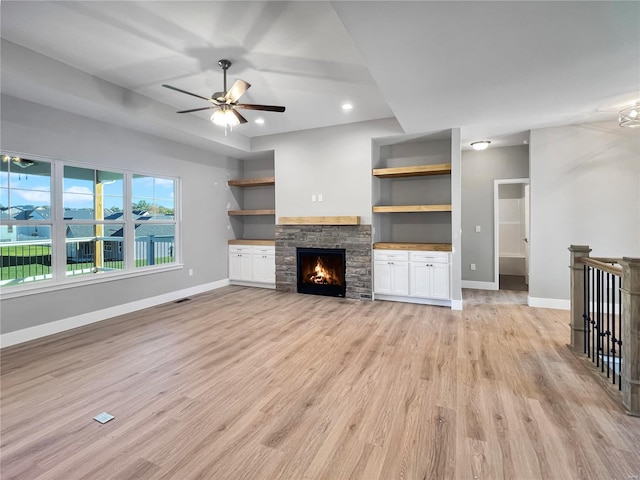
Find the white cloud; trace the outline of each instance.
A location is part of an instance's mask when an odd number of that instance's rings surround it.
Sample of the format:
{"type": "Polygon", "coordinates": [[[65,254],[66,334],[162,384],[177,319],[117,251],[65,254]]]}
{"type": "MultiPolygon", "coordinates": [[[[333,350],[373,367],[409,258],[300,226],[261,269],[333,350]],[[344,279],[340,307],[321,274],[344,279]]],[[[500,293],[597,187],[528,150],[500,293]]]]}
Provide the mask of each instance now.
{"type": "Polygon", "coordinates": [[[93,206],[93,193],[90,188],[79,186],[70,186],[64,193],[64,201],[65,207],[73,206],[76,207],[89,207],[93,206]]]}
{"type": "Polygon", "coordinates": [[[160,178],[156,178],[155,181],[156,185],[159,186],[173,186],[174,182],[173,180],[169,179],[160,178]]]}
{"type": "Polygon", "coordinates": [[[12,190],[11,193],[12,198],[11,203],[14,205],[26,204],[41,205],[50,205],[50,193],[41,191],[19,190],[12,190]],[[23,199],[21,201],[17,199],[23,199]]]}

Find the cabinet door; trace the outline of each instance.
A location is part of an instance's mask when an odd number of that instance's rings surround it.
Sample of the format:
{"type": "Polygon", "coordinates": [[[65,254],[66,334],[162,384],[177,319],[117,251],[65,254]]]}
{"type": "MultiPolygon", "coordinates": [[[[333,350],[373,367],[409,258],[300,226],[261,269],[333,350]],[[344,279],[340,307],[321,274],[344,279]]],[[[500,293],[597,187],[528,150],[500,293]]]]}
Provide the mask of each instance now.
{"type": "Polygon", "coordinates": [[[254,254],[252,260],[252,267],[253,281],[267,283],[275,283],[275,255],[254,254]]]}
{"type": "Polygon", "coordinates": [[[409,295],[409,279],[408,262],[392,262],[391,268],[392,276],[392,280],[391,284],[392,290],[392,294],[397,295],[409,295]]]}
{"type": "Polygon", "coordinates": [[[430,294],[431,274],[431,267],[425,263],[410,263],[410,275],[409,292],[411,296],[428,298],[430,294]]]}
{"type": "Polygon", "coordinates": [[[229,276],[230,280],[234,280],[251,281],[252,277],[251,264],[251,255],[246,253],[229,253],[229,276]]]}
{"type": "Polygon", "coordinates": [[[374,292],[381,294],[392,294],[392,284],[391,286],[392,277],[391,268],[392,266],[390,262],[384,260],[374,261],[374,292]]]}
{"type": "Polygon", "coordinates": [[[437,299],[450,299],[449,284],[449,264],[434,264],[430,267],[431,273],[431,286],[430,297],[437,299]]]}

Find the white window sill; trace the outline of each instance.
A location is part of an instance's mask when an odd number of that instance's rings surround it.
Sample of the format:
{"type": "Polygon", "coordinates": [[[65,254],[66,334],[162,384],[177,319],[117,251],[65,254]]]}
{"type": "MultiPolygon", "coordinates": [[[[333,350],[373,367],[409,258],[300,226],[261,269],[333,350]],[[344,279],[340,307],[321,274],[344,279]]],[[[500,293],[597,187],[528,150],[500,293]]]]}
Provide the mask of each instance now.
{"type": "Polygon", "coordinates": [[[121,272],[108,272],[93,274],[81,275],[77,278],[69,277],[60,282],[54,282],[53,280],[36,282],[29,284],[22,284],[14,286],[0,288],[0,296],[2,300],[49,292],[82,286],[90,285],[159,273],[183,269],[185,265],[175,263],[170,265],[142,268],[131,271],[121,272]]]}

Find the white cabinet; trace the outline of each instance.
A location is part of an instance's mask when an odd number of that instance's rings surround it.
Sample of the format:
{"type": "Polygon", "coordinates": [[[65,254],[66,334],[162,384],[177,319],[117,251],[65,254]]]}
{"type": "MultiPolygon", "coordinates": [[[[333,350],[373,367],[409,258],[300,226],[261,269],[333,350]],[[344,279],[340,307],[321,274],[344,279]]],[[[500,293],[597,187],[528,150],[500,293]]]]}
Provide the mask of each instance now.
{"type": "Polygon", "coordinates": [[[433,264],[431,267],[431,280],[430,291],[428,296],[429,298],[444,299],[450,299],[450,291],[449,287],[450,283],[450,264],[433,264]]]}
{"type": "Polygon", "coordinates": [[[229,250],[229,279],[232,281],[275,285],[275,247],[269,246],[230,245],[229,250]]]}
{"type": "Polygon", "coordinates": [[[413,251],[374,250],[374,292],[377,298],[422,303],[434,303],[440,305],[447,305],[450,298],[450,255],[446,252],[413,251]]]}
{"type": "Polygon", "coordinates": [[[379,250],[374,251],[374,292],[379,294],[400,295],[408,295],[409,291],[408,274],[409,270],[408,257],[408,252],[379,250]]]}
{"type": "Polygon", "coordinates": [[[254,247],[252,255],[252,281],[267,283],[275,283],[275,254],[274,247],[254,247]]]}

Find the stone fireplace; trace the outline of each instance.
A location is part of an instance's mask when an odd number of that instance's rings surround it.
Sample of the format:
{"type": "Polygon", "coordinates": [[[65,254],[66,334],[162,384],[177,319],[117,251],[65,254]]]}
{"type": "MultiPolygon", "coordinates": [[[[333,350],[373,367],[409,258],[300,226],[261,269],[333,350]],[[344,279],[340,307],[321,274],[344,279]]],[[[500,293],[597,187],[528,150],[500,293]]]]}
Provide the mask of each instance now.
{"type": "MultiPolygon", "coordinates": [[[[344,250],[344,297],[352,299],[371,299],[372,289],[372,232],[371,225],[280,224],[275,226],[275,238],[276,290],[284,292],[294,293],[298,291],[298,249],[333,249],[344,250]]],[[[308,276],[310,272],[306,271],[301,273],[308,276]]]]}

